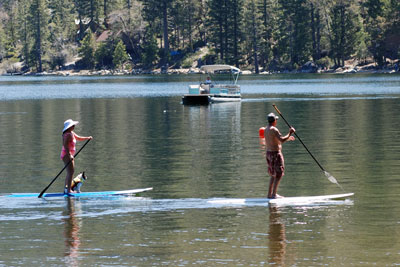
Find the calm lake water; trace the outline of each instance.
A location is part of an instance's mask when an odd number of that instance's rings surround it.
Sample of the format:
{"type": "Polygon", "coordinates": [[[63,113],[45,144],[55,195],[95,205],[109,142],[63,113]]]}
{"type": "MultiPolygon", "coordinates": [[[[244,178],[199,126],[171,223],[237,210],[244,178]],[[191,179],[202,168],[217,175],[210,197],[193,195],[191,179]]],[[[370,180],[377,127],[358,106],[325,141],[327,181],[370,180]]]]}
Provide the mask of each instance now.
{"type": "MultiPolygon", "coordinates": [[[[400,179],[400,75],[358,75],[309,75],[245,76],[241,78],[243,101],[239,103],[215,104],[208,106],[183,106],[180,101],[189,84],[199,82],[200,76],[64,77],[0,77],[0,237],[0,266],[263,266],[273,264],[280,266],[400,266],[400,208],[399,203],[400,179]],[[274,111],[272,104],[276,104],[323,167],[335,176],[346,192],[354,192],[355,196],[348,200],[309,205],[280,206],[256,205],[213,205],[208,201],[216,198],[265,198],[269,181],[262,143],[258,136],[258,129],[266,124],[266,114],[274,111]],[[82,135],[91,135],[95,138],[84,148],[76,160],[76,171],[86,171],[89,177],[83,186],[82,191],[124,190],[133,188],[154,187],[153,191],[144,193],[139,197],[123,197],[88,199],[66,199],[8,198],[3,195],[18,192],[41,192],[64,166],[59,158],[63,121],[69,118],[81,121],[75,131],[82,135]]],[[[299,142],[285,143],[286,172],[278,192],[286,197],[343,193],[337,185],[331,184],[299,142]]],[[[64,173],[47,191],[62,192],[64,173]]],[[[284,133],[287,127],[281,119],[277,125],[284,133]]]]}

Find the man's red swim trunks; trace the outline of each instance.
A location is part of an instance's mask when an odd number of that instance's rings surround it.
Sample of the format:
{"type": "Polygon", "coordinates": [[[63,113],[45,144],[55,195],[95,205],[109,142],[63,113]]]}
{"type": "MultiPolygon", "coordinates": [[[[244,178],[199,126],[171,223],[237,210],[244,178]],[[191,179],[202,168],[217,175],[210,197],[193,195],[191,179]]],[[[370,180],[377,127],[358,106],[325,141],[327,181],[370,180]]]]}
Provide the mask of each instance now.
{"type": "Polygon", "coordinates": [[[282,153],[279,151],[267,151],[266,158],[268,166],[268,172],[270,176],[275,177],[282,177],[284,174],[284,159],[282,153]]]}

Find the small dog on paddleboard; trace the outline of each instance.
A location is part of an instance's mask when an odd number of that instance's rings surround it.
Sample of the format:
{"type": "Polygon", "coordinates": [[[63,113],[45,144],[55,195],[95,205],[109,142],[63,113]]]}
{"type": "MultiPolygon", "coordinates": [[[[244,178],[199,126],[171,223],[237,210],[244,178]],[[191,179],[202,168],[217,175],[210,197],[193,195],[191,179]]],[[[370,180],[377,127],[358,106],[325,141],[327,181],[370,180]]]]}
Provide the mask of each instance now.
{"type": "Polygon", "coordinates": [[[83,183],[87,178],[85,171],[80,173],[72,180],[71,188],[71,192],[72,191],[76,193],[80,193],[81,192],[80,189],[83,184],[83,183]]]}

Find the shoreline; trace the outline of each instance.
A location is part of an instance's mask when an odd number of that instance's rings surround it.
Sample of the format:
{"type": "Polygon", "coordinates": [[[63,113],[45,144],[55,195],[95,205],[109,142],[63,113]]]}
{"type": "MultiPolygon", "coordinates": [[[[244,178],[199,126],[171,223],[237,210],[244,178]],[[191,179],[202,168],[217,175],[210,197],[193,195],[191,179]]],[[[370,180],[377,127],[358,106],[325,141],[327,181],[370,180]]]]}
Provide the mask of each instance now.
{"type": "MultiPolygon", "coordinates": [[[[148,70],[135,69],[130,71],[126,70],[119,71],[111,70],[75,70],[45,71],[40,73],[32,72],[28,72],[24,73],[20,72],[12,73],[2,73],[1,76],[64,76],[62,77],[71,76],[120,76],[143,75],[178,75],[201,74],[205,74],[198,68],[188,68],[184,69],[170,69],[166,71],[161,71],[160,69],[148,70]]],[[[358,73],[373,74],[385,74],[400,73],[400,69],[396,69],[395,67],[389,68],[378,68],[369,66],[365,67],[353,67],[347,66],[343,68],[323,70],[311,71],[298,70],[294,71],[262,72],[258,74],[252,71],[246,70],[241,71],[241,75],[265,75],[288,74],[354,74],[358,73]]]]}

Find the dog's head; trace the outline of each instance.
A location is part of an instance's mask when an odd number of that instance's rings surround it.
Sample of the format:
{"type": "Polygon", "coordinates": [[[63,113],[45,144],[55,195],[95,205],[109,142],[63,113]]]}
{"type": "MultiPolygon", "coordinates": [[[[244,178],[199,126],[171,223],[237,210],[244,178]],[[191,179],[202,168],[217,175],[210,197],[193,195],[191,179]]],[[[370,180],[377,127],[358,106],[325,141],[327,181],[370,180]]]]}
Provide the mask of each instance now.
{"type": "Polygon", "coordinates": [[[79,173],[77,177],[78,178],[82,179],[80,180],[82,181],[87,180],[88,177],[86,175],[84,170],[83,172],[79,173]]]}

